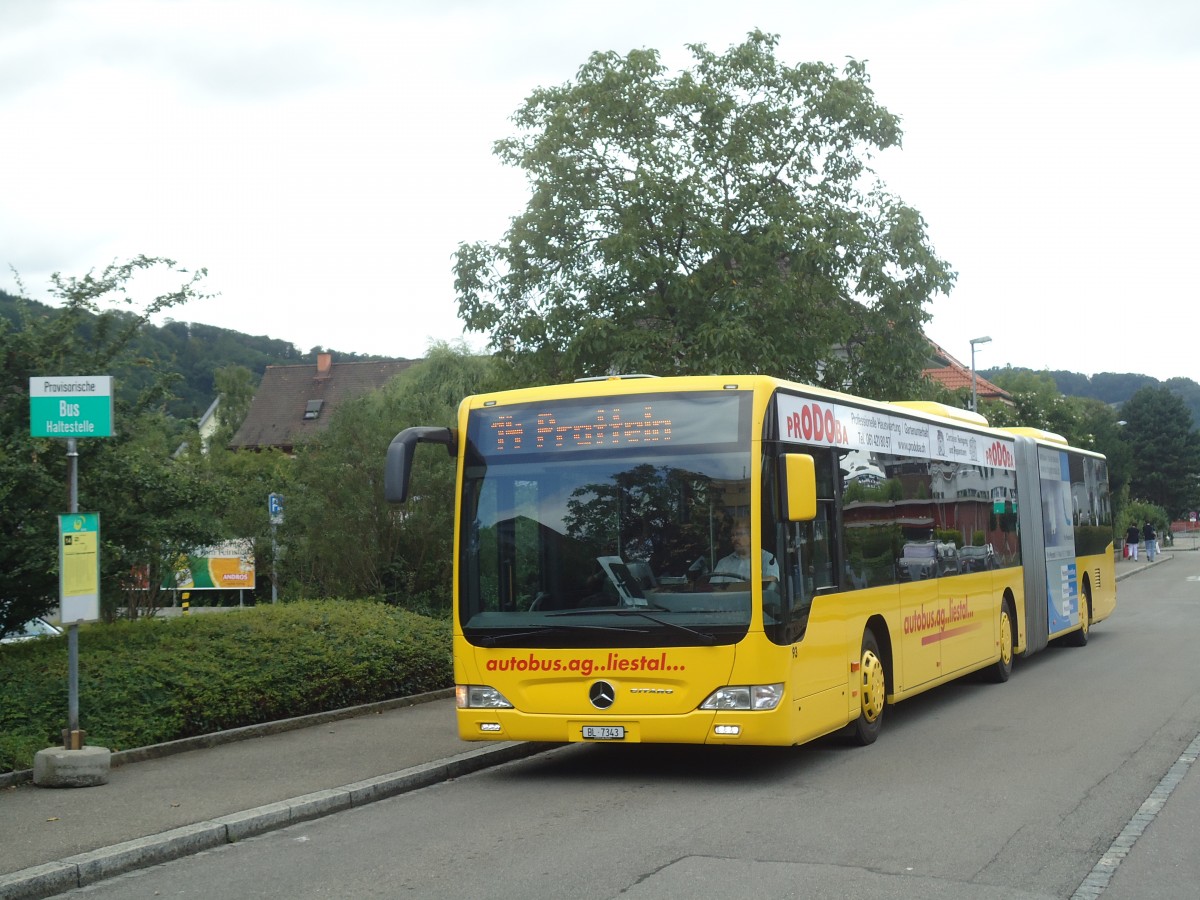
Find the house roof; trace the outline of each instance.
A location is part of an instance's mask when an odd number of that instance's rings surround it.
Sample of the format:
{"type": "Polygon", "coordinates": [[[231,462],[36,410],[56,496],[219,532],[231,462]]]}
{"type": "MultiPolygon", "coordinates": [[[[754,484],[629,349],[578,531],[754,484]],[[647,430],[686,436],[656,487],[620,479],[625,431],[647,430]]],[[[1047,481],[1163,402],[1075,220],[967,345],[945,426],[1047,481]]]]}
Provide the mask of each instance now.
{"type": "MultiPolygon", "coordinates": [[[[971,375],[969,370],[964,370],[951,367],[923,369],[923,375],[934,380],[949,390],[970,389],[971,385],[971,375]]],[[[991,382],[976,373],[976,394],[981,397],[996,399],[1012,399],[1009,394],[991,382]]]]}
{"type": "Polygon", "coordinates": [[[278,366],[268,366],[245,419],[230,443],[230,449],[254,449],[279,448],[288,452],[327,427],[334,411],[340,403],[380,388],[417,361],[409,360],[334,363],[330,354],[319,354],[317,364],[278,366]]]}
{"type": "MultiPolygon", "coordinates": [[[[931,362],[937,364],[923,369],[922,375],[936,382],[951,391],[963,389],[970,390],[972,381],[971,370],[934,342],[929,341],[932,352],[931,362]]],[[[997,400],[1011,404],[1013,399],[1006,391],[976,373],[975,378],[975,392],[978,398],[997,400]]]]}

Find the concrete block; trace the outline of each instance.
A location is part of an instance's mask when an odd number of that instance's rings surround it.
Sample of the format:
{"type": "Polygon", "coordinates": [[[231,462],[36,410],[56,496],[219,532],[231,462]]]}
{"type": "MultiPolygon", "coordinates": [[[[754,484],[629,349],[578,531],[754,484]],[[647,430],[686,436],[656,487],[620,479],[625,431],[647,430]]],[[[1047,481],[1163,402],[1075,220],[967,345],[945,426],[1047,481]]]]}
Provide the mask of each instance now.
{"type": "Polygon", "coordinates": [[[107,784],[111,768],[111,751],[105,747],[85,746],[80,749],[68,750],[61,748],[48,748],[37,752],[34,759],[33,784],[44,787],[83,787],[107,784]]]}
{"type": "Polygon", "coordinates": [[[356,807],[410,791],[434,782],[430,781],[419,784],[402,772],[368,779],[343,786],[350,796],[352,806],[356,807]]]}
{"type": "Polygon", "coordinates": [[[216,818],[212,821],[226,826],[228,842],[234,842],[284,827],[290,824],[292,811],[290,802],[282,801],[216,818]]]}
{"type": "Polygon", "coordinates": [[[294,823],[311,819],[345,810],[351,808],[351,795],[347,791],[339,789],[329,789],[307,794],[289,801],[291,822],[294,823]]]}

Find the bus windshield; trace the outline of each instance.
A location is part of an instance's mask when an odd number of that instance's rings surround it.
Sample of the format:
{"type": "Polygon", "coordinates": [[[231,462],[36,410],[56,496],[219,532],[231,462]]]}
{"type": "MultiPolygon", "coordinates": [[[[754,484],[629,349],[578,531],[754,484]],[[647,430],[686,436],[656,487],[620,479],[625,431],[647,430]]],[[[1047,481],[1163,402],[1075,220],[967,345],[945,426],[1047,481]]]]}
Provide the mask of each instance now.
{"type": "Polygon", "coordinates": [[[623,425],[604,424],[611,432],[603,439],[578,437],[577,428],[613,414],[613,406],[558,404],[548,414],[545,407],[472,411],[466,451],[460,556],[459,615],[465,638],[480,646],[578,647],[731,644],[744,637],[751,619],[751,579],[778,576],[738,555],[737,541],[745,541],[751,487],[747,394],[655,396],[643,409],[637,398],[622,398],[623,425]],[[573,432],[555,441],[527,437],[556,427],[573,432]],[[513,448],[513,430],[527,434],[523,447],[513,448]],[[495,422],[503,422],[505,435],[498,437],[495,422]],[[540,432],[521,423],[542,422],[540,432]],[[658,438],[647,440],[650,421],[658,438]]]}

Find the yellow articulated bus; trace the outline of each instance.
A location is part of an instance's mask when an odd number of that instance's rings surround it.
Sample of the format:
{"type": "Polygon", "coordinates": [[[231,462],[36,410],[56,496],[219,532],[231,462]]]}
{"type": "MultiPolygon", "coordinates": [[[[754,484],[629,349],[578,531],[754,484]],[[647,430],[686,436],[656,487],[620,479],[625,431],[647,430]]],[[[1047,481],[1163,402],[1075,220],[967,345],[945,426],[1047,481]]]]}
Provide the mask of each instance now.
{"type": "Polygon", "coordinates": [[[929,403],[881,403],[762,376],[647,377],[631,375],[469,397],[461,404],[456,427],[410,427],[395,437],[387,453],[386,494],[391,502],[405,501],[416,443],[442,443],[457,460],[453,649],[459,735],[464,739],[794,745],[843,729],[861,744],[875,741],[888,705],[974,671],[1007,681],[1015,656],[1033,654],[1055,639],[1085,645],[1090,626],[1111,614],[1116,604],[1111,503],[1105,458],[1038,429],[994,429],[978,414],[929,403]]]}

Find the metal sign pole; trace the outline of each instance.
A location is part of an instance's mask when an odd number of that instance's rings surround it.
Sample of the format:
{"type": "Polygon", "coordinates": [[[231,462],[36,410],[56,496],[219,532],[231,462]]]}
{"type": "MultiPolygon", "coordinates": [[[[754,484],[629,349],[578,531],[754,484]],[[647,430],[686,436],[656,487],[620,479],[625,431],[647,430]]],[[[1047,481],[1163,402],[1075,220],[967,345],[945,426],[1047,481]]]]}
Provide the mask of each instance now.
{"type": "Polygon", "coordinates": [[[68,512],[74,514],[78,512],[78,459],[77,442],[75,438],[67,438],[68,487],[69,492],[68,501],[68,512]]]}
{"type": "Polygon", "coordinates": [[[284,512],[284,500],[283,495],[273,492],[268,495],[268,507],[272,536],[272,565],[271,572],[272,594],[272,603],[277,603],[277,576],[276,561],[278,553],[277,536],[277,526],[283,522],[284,512]]]}
{"type": "MultiPolygon", "coordinates": [[[[68,624],[68,727],[64,734],[64,750],[81,749],[84,737],[79,727],[78,627],[78,622],[74,621],[68,624]]],[[[78,511],[78,459],[77,442],[75,438],[67,438],[68,480],[69,486],[68,512],[75,515],[78,511]]]]}

